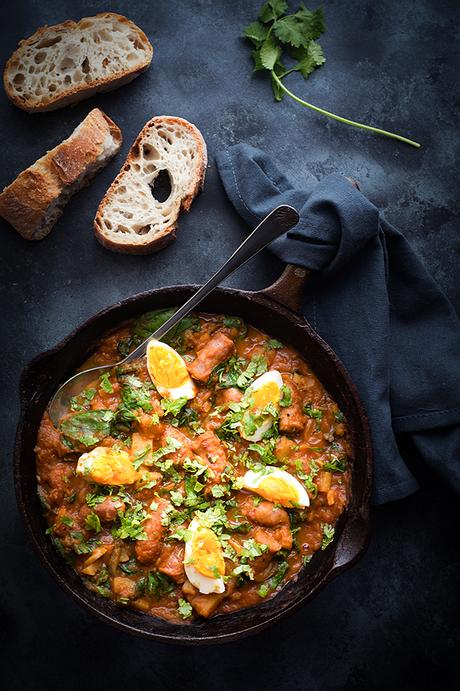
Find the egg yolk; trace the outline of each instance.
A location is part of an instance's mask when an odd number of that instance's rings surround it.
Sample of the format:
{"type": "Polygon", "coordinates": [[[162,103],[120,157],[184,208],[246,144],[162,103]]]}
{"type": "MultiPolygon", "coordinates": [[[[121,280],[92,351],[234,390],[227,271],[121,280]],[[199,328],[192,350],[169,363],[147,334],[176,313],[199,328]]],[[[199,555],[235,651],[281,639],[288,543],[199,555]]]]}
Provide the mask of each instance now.
{"type": "Polygon", "coordinates": [[[134,467],[130,456],[127,452],[107,447],[98,447],[87,454],[89,455],[85,465],[88,470],[84,472],[91,480],[99,484],[112,485],[118,485],[131,484],[136,481],[138,474],[134,467]]]}
{"type": "Polygon", "coordinates": [[[275,382],[268,382],[256,390],[251,392],[250,393],[250,397],[253,401],[253,409],[264,409],[269,403],[278,404],[280,399],[280,390],[278,384],[275,382]]]}
{"type": "Polygon", "coordinates": [[[255,490],[258,494],[268,500],[286,507],[296,507],[299,503],[299,497],[296,488],[291,486],[284,478],[272,477],[268,476],[262,479],[255,490]]]}
{"type": "Polygon", "coordinates": [[[207,577],[216,578],[225,574],[225,565],[220,544],[216,536],[211,529],[201,526],[196,531],[192,539],[191,552],[191,562],[193,566],[198,572],[207,577]]]}
{"type": "Polygon", "coordinates": [[[186,366],[179,354],[159,345],[148,348],[148,370],[155,383],[164,388],[176,388],[182,386],[189,378],[186,366]]]}

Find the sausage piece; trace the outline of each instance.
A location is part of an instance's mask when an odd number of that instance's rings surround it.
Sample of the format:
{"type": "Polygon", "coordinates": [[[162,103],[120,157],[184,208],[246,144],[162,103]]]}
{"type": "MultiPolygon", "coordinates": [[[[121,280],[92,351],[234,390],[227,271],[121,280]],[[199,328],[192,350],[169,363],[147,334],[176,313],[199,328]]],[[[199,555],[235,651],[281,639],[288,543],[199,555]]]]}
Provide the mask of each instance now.
{"type": "Polygon", "coordinates": [[[177,583],[184,583],[185,579],[186,579],[183,565],[184,555],[184,545],[168,545],[164,544],[162,548],[161,553],[158,559],[157,564],[158,571],[168,576],[177,583]]]}
{"type": "Polygon", "coordinates": [[[210,431],[206,431],[195,439],[193,443],[193,450],[211,470],[211,476],[206,483],[208,491],[214,484],[219,484],[223,472],[227,464],[227,453],[222,443],[216,435],[210,431]]]}
{"type": "Polygon", "coordinates": [[[292,402],[290,406],[281,408],[279,422],[279,429],[281,433],[291,434],[302,431],[305,425],[307,418],[303,412],[301,400],[297,387],[290,381],[287,383],[291,390],[292,396],[292,402]]]}
{"type": "Polygon", "coordinates": [[[234,350],[234,343],[230,338],[221,332],[218,332],[199,350],[196,358],[192,363],[188,365],[188,369],[192,377],[197,380],[203,382],[207,382],[212,371],[215,367],[229,358],[232,354],[234,350]]]}
{"type": "Polygon", "coordinates": [[[157,559],[161,551],[164,528],[161,523],[162,513],[168,504],[168,502],[160,502],[157,510],[151,513],[149,517],[144,522],[142,526],[147,536],[147,540],[137,540],[134,548],[137,561],[143,564],[151,563],[157,559]]]}
{"type": "Polygon", "coordinates": [[[185,459],[191,457],[191,440],[177,428],[171,425],[165,424],[161,439],[161,447],[166,447],[168,444],[168,438],[173,439],[178,442],[181,446],[167,457],[173,459],[174,464],[182,465],[185,459]]]}
{"type": "Polygon", "coordinates": [[[101,502],[101,503],[94,506],[94,511],[99,517],[102,522],[106,522],[108,523],[114,521],[118,515],[118,511],[124,511],[125,507],[124,502],[116,498],[108,497],[101,502]]]}
{"type": "Polygon", "coordinates": [[[252,496],[246,496],[240,503],[240,507],[242,512],[250,521],[263,526],[272,527],[280,525],[289,525],[289,517],[285,509],[281,507],[276,507],[271,501],[261,501],[259,504],[255,505],[252,496]]]}

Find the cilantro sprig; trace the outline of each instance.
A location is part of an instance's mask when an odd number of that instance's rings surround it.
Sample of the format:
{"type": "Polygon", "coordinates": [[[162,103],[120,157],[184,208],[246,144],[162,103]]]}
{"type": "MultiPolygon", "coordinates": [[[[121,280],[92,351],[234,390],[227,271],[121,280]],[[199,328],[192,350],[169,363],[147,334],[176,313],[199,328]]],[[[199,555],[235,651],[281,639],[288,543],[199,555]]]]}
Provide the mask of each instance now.
{"type": "Polygon", "coordinates": [[[403,136],[375,127],[348,119],[316,106],[298,97],[285,86],[283,79],[293,72],[298,72],[306,79],[318,68],[322,66],[326,60],[321,47],[316,41],[325,30],[325,26],[322,8],[310,12],[302,2],[297,12],[288,14],[288,3],[284,0],[267,0],[261,8],[258,20],[250,24],[244,29],[243,36],[253,44],[252,56],[254,63],[254,71],[265,70],[270,71],[273,92],[276,101],[281,101],[286,94],[301,105],[340,122],[403,142],[419,149],[420,144],[403,136]],[[287,67],[284,61],[287,57],[292,65],[287,67]]]}

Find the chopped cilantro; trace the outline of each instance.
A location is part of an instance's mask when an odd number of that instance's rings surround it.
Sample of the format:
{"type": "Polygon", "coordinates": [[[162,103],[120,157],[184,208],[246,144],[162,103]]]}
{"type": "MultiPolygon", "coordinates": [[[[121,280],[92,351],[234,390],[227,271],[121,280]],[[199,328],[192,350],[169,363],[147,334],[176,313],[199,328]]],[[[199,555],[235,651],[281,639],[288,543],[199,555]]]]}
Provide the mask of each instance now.
{"type": "Polygon", "coordinates": [[[78,442],[84,446],[93,446],[110,434],[111,423],[115,415],[113,411],[100,409],[75,414],[68,417],[61,423],[61,429],[66,440],[70,442],[78,442]]]}
{"type": "Polygon", "coordinates": [[[185,599],[181,598],[179,598],[178,603],[178,610],[177,608],[178,613],[183,619],[187,619],[191,617],[192,615],[192,606],[185,599]]]}
{"type": "Polygon", "coordinates": [[[288,562],[282,561],[279,565],[277,570],[275,574],[269,578],[259,587],[258,591],[259,597],[266,597],[268,593],[274,591],[280,585],[283,580],[286,573],[289,567],[288,562]]]}
{"type": "Polygon", "coordinates": [[[171,592],[174,588],[174,584],[168,576],[159,572],[153,572],[151,571],[137,581],[136,588],[138,594],[142,594],[153,595],[158,597],[171,592]]]}
{"type": "Polygon", "coordinates": [[[316,485],[313,480],[317,474],[319,470],[318,466],[314,460],[311,460],[309,464],[310,469],[310,473],[308,475],[304,472],[301,459],[297,459],[295,462],[297,474],[300,479],[304,482],[308,493],[310,497],[315,498],[318,493],[318,489],[316,485]]]}
{"type": "Polygon", "coordinates": [[[286,385],[282,385],[282,396],[280,400],[280,405],[283,407],[287,407],[291,405],[292,403],[292,391],[290,387],[286,385]]]}
{"type": "Polygon", "coordinates": [[[101,524],[99,516],[93,512],[86,517],[85,522],[85,526],[87,530],[91,530],[97,533],[101,531],[101,524]]]}
{"type": "Polygon", "coordinates": [[[113,388],[112,384],[110,380],[110,374],[106,372],[107,373],[103,373],[100,377],[100,387],[104,392],[109,393],[113,393],[113,388]]]}
{"type": "Polygon", "coordinates": [[[321,421],[323,416],[323,412],[320,408],[316,408],[310,404],[304,405],[303,411],[311,418],[321,421]]]}
{"type": "Polygon", "coordinates": [[[176,490],[172,490],[170,493],[171,502],[176,506],[181,506],[184,502],[184,495],[180,492],[176,490]]]}
{"type": "Polygon", "coordinates": [[[332,525],[326,523],[322,523],[321,525],[323,532],[323,538],[321,548],[323,550],[327,548],[329,544],[333,541],[334,537],[335,529],[332,525]]]}
{"type": "Polygon", "coordinates": [[[142,381],[134,375],[129,374],[127,375],[124,374],[119,377],[122,385],[121,392],[121,398],[123,406],[129,410],[133,410],[141,408],[146,414],[152,411],[153,407],[151,399],[151,393],[154,387],[150,382],[142,381]]]}
{"type": "Polygon", "coordinates": [[[245,323],[242,319],[238,317],[230,316],[225,315],[223,319],[223,323],[225,327],[230,328],[238,328],[241,337],[245,336],[247,332],[247,327],[245,323]]]}
{"type": "Polygon", "coordinates": [[[112,533],[115,538],[124,539],[128,538],[134,540],[146,540],[147,536],[143,528],[142,523],[148,518],[148,514],[143,507],[142,503],[138,502],[133,506],[124,512],[119,511],[120,526],[113,528],[112,533]]]}
{"type": "Polygon", "coordinates": [[[275,339],[269,339],[265,344],[265,346],[269,349],[278,349],[283,348],[283,345],[279,340],[275,339]]]}
{"type": "Polygon", "coordinates": [[[322,469],[327,471],[334,472],[344,472],[347,467],[347,461],[346,457],[339,458],[335,455],[331,455],[329,460],[323,464],[322,469]]]}
{"type": "Polygon", "coordinates": [[[135,454],[133,460],[133,465],[137,471],[142,464],[150,465],[147,461],[148,456],[151,452],[151,444],[147,444],[135,454]]]}
{"type": "Polygon", "coordinates": [[[268,367],[266,359],[261,355],[254,355],[245,370],[241,372],[236,381],[236,386],[243,389],[247,388],[254,379],[267,371],[268,367]]]}
{"type": "Polygon", "coordinates": [[[181,397],[177,399],[162,399],[161,404],[162,409],[165,411],[166,415],[170,415],[177,416],[182,409],[187,403],[187,397],[181,397]]]}

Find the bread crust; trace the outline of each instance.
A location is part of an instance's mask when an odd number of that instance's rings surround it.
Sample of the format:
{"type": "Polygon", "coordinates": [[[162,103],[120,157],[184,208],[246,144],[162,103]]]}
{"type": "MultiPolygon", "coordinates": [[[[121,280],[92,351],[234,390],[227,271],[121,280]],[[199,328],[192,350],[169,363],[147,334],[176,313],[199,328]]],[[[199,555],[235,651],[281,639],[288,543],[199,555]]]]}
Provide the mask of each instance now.
{"type": "Polygon", "coordinates": [[[94,231],[97,239],[105,248],[121,253],[143,255],[154,253],[169,245],[175,239],[179,214],[184,211],[188,212],[194,199],[203,189],[207,163],[207,149],[205,141],[200,131],[193,124],[182,118],[170,116],[156,116],[146,123],[129,150],[127,157],[119,173],[107,191],[98,208],[94,221],[94,231]],[[105,235],[101,220],[104,209],[119,185],[123,183],[123,178],[126,167],[134,162],[134,153],[148,133],[151,128],[163,124],[179,125],[188,129],[193,138],[196,146],[199,165],[194,179],[192,191],[181,199],[180,207],[174,223],[159,234],[152,240],[144,243],[116,242],[105,235]]]}
{"type": "Polygon", "coordinates": [[[77,22],[70,20],[51,26],[46,25],[37,29],[35,33],[26,39],[20,41],[17,48],[7,61],[3,74],[3,85],[8,98],[18,107],[30,113],[46,112],[58,109],[93,96],[97,93],[111,91],[132,81],[143,72],[147,70],[151,63],[153,55],[153,48],[144,32],[135,24],[123,15],[111,12],[97,13],[93,18],[113,18],[122,23],[126,24],[137,33],[147,52],[147,57],[143,64],[132,70],[122,70],[117,74],[95,80],[90,87],[86,82],[67,89],[60,96],[58,92],[37,104],[20,97],[12,90],[8,81],[9,72],[15,61],[21,59],[21,52],[24,47],[30,45],[39,40],[46,33],[54,29],[67,29],[72,30],[79,27],[79,24],[90,18],[83,18],[77,22]]]}
{"type": "Polygon", "coordinates": [[[4,189],[0,195],[0,215],[12,225],[25,239],[32,240],[42,239],[50,230],[62,212],[62,208],[70,196],[91,179],[112,157],[119,150],[122,140],[121,132],[117,125],[99,109],[93,109],[68,138],[48,152],[31,166],[20,173],[14,181],[4,189]],[[113,141],[113,152],[106,154],[107,136],[113,141]]]}

